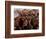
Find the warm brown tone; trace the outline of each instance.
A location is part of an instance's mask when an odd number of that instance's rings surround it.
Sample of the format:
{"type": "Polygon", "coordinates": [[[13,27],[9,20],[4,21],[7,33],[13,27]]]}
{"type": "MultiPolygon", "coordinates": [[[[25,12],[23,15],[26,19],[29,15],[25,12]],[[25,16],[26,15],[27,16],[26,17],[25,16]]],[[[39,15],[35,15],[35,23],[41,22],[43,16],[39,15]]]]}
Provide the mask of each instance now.
{"type": "Polygon", "coordinates": [[[39,10],[37,9],[31,9],[33,10],[28,9],[24,9],[20,10],[21,9],[17,10],[14,10],[14,12],[16,15],[13,15],[16,16],[18,13],[19,15],[17,17],[14,17],[14,30],[28,30],[31,29],[29,30],[34,29],[38,29],[39,27],[39,10]]]}
{"type": "Polygon", "coordinates": [[[22,2],[10,1],[6,1],[5,3],[6,9],[5,7],[6,11],[6,15],[5,13],[6,17],[5,15],[6,19],[6,24],[5,29],[6,27],[5,32],[5,38],[9,38],[22,37],[26,37],[39,36],[44,36],[45,32],[45,10],[44,5],[45,7],[44,3],[37,3],[33,2],[35,3],[31,2],[22,2]],[[11,18],[10,15],[11,15],[10,10],[10,6],[12,5],[18,5],[31,6],[41,6],[42,8],[42,33],[34,33],[22,34],[12,34],[11,36],[10,31],[11,31],[10,28],[11,30],[10,19],[11,18]]]}

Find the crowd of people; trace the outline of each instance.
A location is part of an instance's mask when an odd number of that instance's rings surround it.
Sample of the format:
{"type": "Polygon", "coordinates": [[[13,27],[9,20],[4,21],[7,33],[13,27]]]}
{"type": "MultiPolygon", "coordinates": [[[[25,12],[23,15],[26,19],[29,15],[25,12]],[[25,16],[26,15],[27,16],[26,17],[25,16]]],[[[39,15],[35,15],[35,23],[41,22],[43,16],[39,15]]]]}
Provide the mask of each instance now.
{"type": "Polygon", "coordinates": [[[34,29],[38,29],[39,27],[39,11],[36,9],[28,10],[30,9],[24,9],[22,10],[16,10],[15,13],[17,12],[19,15],[16,17],[14,17],[14,29],[17,30],[25,30],[34,29]]]}

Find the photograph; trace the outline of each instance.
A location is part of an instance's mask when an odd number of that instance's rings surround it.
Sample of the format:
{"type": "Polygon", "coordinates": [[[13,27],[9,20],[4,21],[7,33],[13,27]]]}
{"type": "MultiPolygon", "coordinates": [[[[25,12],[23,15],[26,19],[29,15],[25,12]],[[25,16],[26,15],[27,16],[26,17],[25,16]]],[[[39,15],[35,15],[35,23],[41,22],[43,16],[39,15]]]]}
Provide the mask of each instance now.
{"type": "Polygon", "coordinates": [[[23,8],[18,9],[20,8],[16,9],[15,7],[14,12],[14,30],[27,30],[31,29],[29,30],[34,29],[39,29],[39,10],[37,9],[30,9],[32,8],[28,9],[21,9],[23,8]]]}
{"type": "Polygon", "coordinates": [[[40,36],[44,36],[45,34],[45,11],[44,13],[45,9],[45,6],[44,8],[45,4],[44,3],[30,2],[25,2],[11,1],[5,1],[5,12],[6,10],[5,15],[5,38],[12,38],[25,37],[31,37],[40,36]]]}
{"type": "Polygon", "coordinates": [[[42,19],[41,21],[42,17],[42,7],[38,6],[25,6],[21,5],[23,6],[19,5],[11,5],[11,34],[20,34],[32,33],[36,33],[40,32],[41,34],[42,30],[42,25],[41,27],[42,23],[42,19]],[[19,32],[20,33],[18,33],[18,32],[19,32]]]}

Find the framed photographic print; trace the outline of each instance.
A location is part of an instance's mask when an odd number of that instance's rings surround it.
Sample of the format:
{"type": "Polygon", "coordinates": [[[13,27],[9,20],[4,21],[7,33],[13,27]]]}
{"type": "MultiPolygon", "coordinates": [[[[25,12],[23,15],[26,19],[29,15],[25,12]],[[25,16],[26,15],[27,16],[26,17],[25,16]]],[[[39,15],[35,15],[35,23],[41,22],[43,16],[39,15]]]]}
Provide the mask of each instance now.
{"type": "Polygon", "coordinates": [[[23,37],[29,37],[40,36],[44,36],[45,34],[45,9],[44,5],[46,4],[42,3],[30,2],[25,2],[11,1],[5,1],[5,5],[6,9],[5,7],[6,14],[5,12],[6,23],[4,24],[6,24],[5,29],[5,38],[10,38],[23,37]]]}

